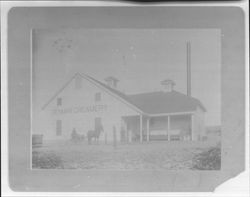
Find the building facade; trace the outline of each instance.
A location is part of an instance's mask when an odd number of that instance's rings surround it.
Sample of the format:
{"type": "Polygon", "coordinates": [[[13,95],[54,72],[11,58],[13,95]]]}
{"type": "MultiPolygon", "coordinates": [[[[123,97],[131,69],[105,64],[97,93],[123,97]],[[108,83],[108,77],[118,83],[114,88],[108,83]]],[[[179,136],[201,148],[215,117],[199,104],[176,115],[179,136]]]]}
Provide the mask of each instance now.
{"type": "Polygon", "coordinates": [[[89,130],[94,130],[101,125],[103,129],[100,135],[100,140],[114,141],[114,132],[118,141],[125,142],[159,140],[191,140],[195,141],[201,139],[204,134],[205,129],[204,122],[205,109],[199,100],[173,90],[174,82],[170,80],[166,80],[162,82],[164,89],[163,91],[131,95],[127,95],[117,90],[117,86],[118,80],[113,77],[106,78],[106,84],[99,81],[87,75],[77,73],[43,106],[42,111],[41,125],[36,129],[35,133],[43,134],[44,140],[67,140],[71,138],[72,131],[75,130],[79,134],[86,136],[89,130]]]}

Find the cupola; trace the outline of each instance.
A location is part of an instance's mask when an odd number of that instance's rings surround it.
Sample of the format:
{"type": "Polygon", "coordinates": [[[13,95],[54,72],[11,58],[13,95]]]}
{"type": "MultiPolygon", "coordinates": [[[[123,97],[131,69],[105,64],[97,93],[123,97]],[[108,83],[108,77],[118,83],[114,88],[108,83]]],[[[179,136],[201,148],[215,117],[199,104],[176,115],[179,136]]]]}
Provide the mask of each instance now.
{"type": "Polygon", "coordinates": [[[117,87],[117,83],[120,81],[116,78],[111,76],[108,77],[104,79],[106,81],[106,85],[114,89],[118,88],[117,87]]]}
{"type": "Polygon", "coordinates": [[[161,81],[161,85],[163,86],[163,91],[165,92],[169,92],[173,91],[175,84],[175,82],[174,81],[170,79],[166,79],[166,80],[161,81]]]}

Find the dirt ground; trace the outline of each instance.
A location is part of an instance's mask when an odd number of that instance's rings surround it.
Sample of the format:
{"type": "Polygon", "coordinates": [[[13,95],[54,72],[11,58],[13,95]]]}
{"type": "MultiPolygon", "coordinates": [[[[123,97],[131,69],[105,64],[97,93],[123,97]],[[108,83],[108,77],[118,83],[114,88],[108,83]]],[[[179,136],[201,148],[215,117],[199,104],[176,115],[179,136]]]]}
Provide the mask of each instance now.
{"type": "Polygon", "coordinates": [[[40,168],[53,169],[99,169],[122,170],[147,169],[168,169],[172,170],[181,169],[192,169],[192,160],[194,156],[212,147],[215,147],[218,142],[217,140],[208,140],[206,141],[191,142],[187,141],[163,141],[145,142],[142,144],[138,143],[126,144],[118,144],[115,148],[112,143],[105,145],[102,141],[97,144],[93,143],[92,145],[88,145],[86,141],[75,143],[70,141],[45,143],[42,147],[33,147],[33,152],[32,165],[34,169],[40,168]]]}

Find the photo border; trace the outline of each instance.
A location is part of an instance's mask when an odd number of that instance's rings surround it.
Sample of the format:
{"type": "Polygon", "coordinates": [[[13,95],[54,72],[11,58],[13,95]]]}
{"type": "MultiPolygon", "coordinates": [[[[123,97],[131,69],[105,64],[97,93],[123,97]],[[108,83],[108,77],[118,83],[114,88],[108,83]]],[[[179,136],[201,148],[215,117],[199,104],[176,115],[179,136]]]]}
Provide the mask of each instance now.
{"type": "MultiPolygon", "coordinates": [[[[244,153],[239,155],[239,150],[232,152],[228,151],[228,141],[224,141],[228,138],[228,134],[223,132],[223,145],[226,144],[226,154],[222,153],[222,169],[220,172],[212,171],[185,171],[153,170],[137,171],[116,173],[118,172],[107,173],[66,170],[58,172],[52,170],[35,172],[27,169],[27,164],[30,160],[29,156],[30,140],[30,83],[28,79],[30,79],[30,54],[29,31],[33,28],[61,28],[73,27],[90,28],[104,28],[104,24],[109,28],[121,28],[120,25],[130,28],[146,28],[180,28],[220,28],[224,35],[222,42],[222,119],[223,131],[235,125],[229,125],[227,122],[234,118],[241,121],[237,127],[243,135],[239,142],[244,151],[245,145],[244,133],[245,129],[245,77],[244,14],[240,8],[234,7],[184,7],[179,6],[175,7],[66,7],[23,8],[25,7],[12,8],[9,13],[8,28],[8,72],[9,112],[9,164],[10,186],[15,191],[92,191],[112,192],[117,191],[135,192],[142,191],[156,192],[177,191],[208,191],[212,190],[219,184],[244,170],[244,153]],[[169,16],[186,20],[172,25],[169,16]],[[228,83],[232,77],[236,77],[235,84],[229,90],[228,83]],[[225,47],[228,43],[232,44],[232,36],[236,40],[234,44],[238,44],[236,49],[230,46],[225,47]],[[227,96],[233,93],[238,95],[236,100],[228,99],[227,96]],[[63,24],[58,24],[58,19],[65,16],[66,18],[63,24]],[[178,185],[175,184],[186,178],[186,185],[182,182],[178,185]],[[213,21],[207,19],[217,17],[219,20],[213,21]],[[80,16],[85,19],[81,21],[76,20],[80,16]],[[238,54],[234,60],[232,54],[238,54]],[[232,166],[236,161],[240,165],[232,166]],[[229,109],[230,118],[226,117],[229,109]],[[240,20],[232,21],[230,17],[234,20],[238,17],[240,20]],[[201,20],[206,23],[199,24],[201,20]],[[235,62],[237,66],[230,65],[235,62]],[[196,177],[195,182],[190,181],[196,177]],[[68,179],[67,183],[62,181],[68,179]],[[232,16],[232,12],[237,15],[232,16]],[[189,20],[190,24],[185,23],[189,20]],[[193,19],[197,18],[198,22],[193,19]],[[226,21],[230,20],[230,24],[226,21]]],[[[231,148],[240,148],[233,145],[231,148]]]]}

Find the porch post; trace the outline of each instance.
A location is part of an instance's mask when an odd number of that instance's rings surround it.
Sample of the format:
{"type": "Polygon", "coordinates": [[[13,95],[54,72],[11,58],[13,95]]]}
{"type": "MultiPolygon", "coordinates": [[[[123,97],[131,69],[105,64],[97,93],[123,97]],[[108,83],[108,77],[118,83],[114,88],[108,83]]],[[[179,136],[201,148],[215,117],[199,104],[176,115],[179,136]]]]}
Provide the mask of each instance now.
{"type": "Polygon", "coordinates": [[[142,125],[142,114],[140,114],[140,140],[141,144],[143,140],[142,125]]]}
{"type": "Polygon", "coordinates": [[[167,127],[167,140],[170,141],[170,115],[168,115],[167,118],[168,121],[166,122],[168,122],[167,127]]]}
{"type": "Polygon", "coordinates": [[[194,130],[193,132],[194,124],[194,118],[192,113],[191,116],[191,141],[195,140],[194,139],[194,130]]]}
{"type": "Polygon", "coordinates": [[[123,118],[124,125],[126,136],[126,143],[130,142],[129,141],[129,137],[128,130],[127,121],[124,119],[123,118]]]}
{"type": "Polygon", "coordinates": [[[148,117],[147,120],[147,140],[149,143],[149,134],[150,136],[149,131],[149,127],[150,117],[148,117]]]}

